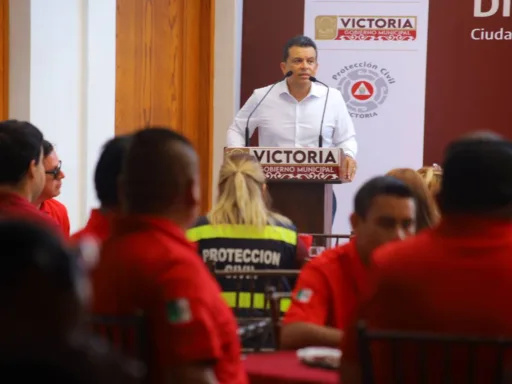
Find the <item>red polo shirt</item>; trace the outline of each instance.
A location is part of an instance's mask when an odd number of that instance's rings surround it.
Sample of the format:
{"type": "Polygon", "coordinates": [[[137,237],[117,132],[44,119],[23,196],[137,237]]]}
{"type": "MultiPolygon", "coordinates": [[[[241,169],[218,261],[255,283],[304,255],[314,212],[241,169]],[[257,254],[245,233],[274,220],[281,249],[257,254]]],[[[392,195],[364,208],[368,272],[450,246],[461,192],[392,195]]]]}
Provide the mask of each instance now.
{"type": "MultiPolygon", "coordinates": [[[[512,307],[507,300],[507,296],[512,290],[512,222],[469,217],[445,217],[437,228],[425,231],[404,241],[388,244],[378,249],[374,255],[371,270],[371,278],[375,291],[359,309],[357,319],[364,319],[369,329],[386,329],[410,331],[421,331],[459,335],[475,335],[487,337],[512,337],[512,307]]],[[[349,327],[342,342],[343,360],[349,363],[358,363],[356,325],[349,327]]],[[[442,382],[439,376],[442,363],[442,353],[436,354],[432,352],[429,362],[430,382],[442,382]]],[[[484,363],[486,355],[478,355],[478,366],[475,372],[476,382],[485,383],[489,381],[489,365],[484,363]]],[[[375,366],[379,382],[389,382],[388,370],[381,366],[375,366]]],[[[392,364],[386,364],[384,351],[374,350],[374,363],[383,363],[387,369],[392,364]]],[[[404,365],[413,370],[409,374],[414,375],[415,361],[404,365]]],[[[457,361],[465,363],[467,369],[467,359],[457,361]]],[[[461,356],[455,355],[454,362],[461,356]]],[[[461,374],[462,369],[455,372],[461,374]]]]}
{"type": "Polygon", "coordinates": [[[283,323],[288,324],[296,322],[305,322],[325,326],[329,326],[344,330],[353,316],[361,292],[366,289],[366,269],[361,262],[355,246],[355,239],[344,245],[327,250],[317,257],[306,263],[300,274],[292,295],[291,305],[285,315],[283,323]]]}
{"type": "Polygon", "coordinates": [[[152,365],[149,369],[152,382],[161,383],[164,367],[182,364],[215,361],[215,375],[220,383],[246,383],[247,379],[241,363],[240,343],[237,334],[237,324],[231,311],[223,300],[218,286],[192,245],[187,241],[183,230],[166,219],[145,217],[131,217],[114,220],[112,236],[103,244],[99,263],[92,275],[94,298],[93,312],[101,314],[129,314],[141,308],[149,320],[150,340],[152,344],[152,365]]]}
{"type": "Polygon", "coordinates": [[[105,241],[110,237],[111,233],[111,225],[113,217],[113,214],[109,212],[103,212],[99,209],[93,209],[87,222],[84,228],[72,235],[71,240],[78,241],[85,236],[91,236],[101,243],[105,241]]]}
{"type": "Polygon", "coordinates": [[[42,202],[40,206],[40,210],[55,220],[62,230],[62,231],[66,236],[70,236],[70,225],[68,213],[67,208],[63,204],[58,201],[54,199],[49,199],[42,202]]]}
{"type": "Polygon", "coordinates": [[[8,193],[2,192],[0,195],[0,216],[16,218],[17,219],[24,219],[38,223],[46,228],[54,231],[61,236],[62,231],[55,221],[55,220],[39,210],[36,206],[20,195],[13,193],[8,193]]]}

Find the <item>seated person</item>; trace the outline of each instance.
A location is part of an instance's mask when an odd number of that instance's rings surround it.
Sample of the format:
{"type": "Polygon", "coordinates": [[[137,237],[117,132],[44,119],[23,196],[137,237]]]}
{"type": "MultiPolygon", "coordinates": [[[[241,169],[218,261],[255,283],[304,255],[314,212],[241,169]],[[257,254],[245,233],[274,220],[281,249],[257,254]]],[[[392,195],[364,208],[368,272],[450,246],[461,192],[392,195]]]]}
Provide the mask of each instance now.
{"type": "MultiPolygon", "coordinates": [[[[289,219],[269,209],[265,178],[261,166],[252,156],[245,154],[237,154],[226,157],[220,171],[218,188],[219,194],[215,205],[207,216],[199,218],[194,227],[188,230],[187,237],[198,245],[198,249],[205,262],[214,263],[217,270],[237,272],[276,269],[299,269],[307,255],[307,251],[301,241],[300,246],[301,251],[297,253],[298,245],[298,236],[296,228],[289,219]]],[[[265,281],[257,281],[249,289],[249,283],[243,287],[257,294],[253,295],[251,307],[251,293],[243,292],[237,296],[235,291],[240,291],[240,287],[237,283],[238,279],[220,278],[219,282],[223,290],[223,295],[231,307],[242,309],[237,315],[242,316],[243,308],[264,309],[265,281]]],[[[283,277],[279,282],[281,286],[276,288],[287,291],[291,290],[293,282],[283,277]]],[[[282,306],[288,306],[285,301],[282,306]]]]}
{"type": "Polygon", "coordinates": [[[94,182],[97,197],[100,203],[100,207],[92,209],[88,220],[84,228],[72,235],[71,239],[76,242],[85,237],[92,237],[100,243],[105,241],[111,236],[111,227],[113,219],[120,211],[120,207],[118,185],[118,180],[121,173],[122,164],[126,153],[131,142],[131,135],[117,136],[107,141],[103,148],[95,169],[94,182]]]}
{"type": "Polygon", "coordinates": [[[62,164],[52,144],[46,140],[43,140],[43,163],[45,171],[45,182],[43,190],[35,202],[36,207],[54,220],[59,226],[66,237],[70,235],[70,223],[67,208],[61,203],[54,198],[61,194],[62,180],[66,177],[61,168],[62,164]]]}
{"type": "Polygon", "coordinates": [[[363,185],[356,194],[353,213],[350,219],[355,235],[348,243],[338,247],[329,249],[305,265],[300,274],[292,296],[292,303],[283,320],[280,342],[282,349],[296,349],[308,346],[320,346],[339,347],[344,330],[353,315],[359,298],[367,289],[367,276],[372,251],[381,245],[394,240],[401,240],[415,233],[416,207],[412,191],[402,182],[390,176],[373,178],[363,185]]]}
{"type": "Polygon", "coordinates": [[[120,179],[120,198],[122,214],[115,217],[112,224],[112,234],[102,245],[98,263],[92,272],[93,298],[93,312],[97,314],[124,315],[142,311],[147,316],[150,346],[150,355],[148,373],[151,383],[210,384],[246,384],[247,379],[240,356],[240,345],[235,318],[223,299],[217,283],[197,254],[194,245],[187,241],[185,231],[196,221],[200,198],[198,157],[191,144],[185,137],[165,127],[148,127],[135,133],[125,157],[120,179]]]}
{"type": "Polygon", "coordinates": [[[0,121],[0,217],[19,217],[36,221],[60,234],[63,232],[54,219],[41,211],[36,207],[35,203],[43,190],[45,183],[45,169],[43,163],[43,136],[40,130],[28,122],[14,120],[0,121]]]}
{"type": "MultiPolygon", "coordinates": [[[[356,322],[363,318],[369,330],[389,330],[406,332],[464,336],[469,338],[506,340],[512,338],[512,310],[506,301],[512,286],[512,142],[484,133],[464,137],[450,144],[445,152],[444,171],[441,189],[438,195],[442,218],[440,224],[400,243],[391,243],[380,248],[372,255],[371,292],[362,302],[341,343],[343,352],[341,368],[343,384],[361,383],[361,370],[356,322]]],[[[426,363],[424,383],[440,383],[446,380],[445,362],[450,361],[450,383],[465,383],[486,384],[491,382],[498,367],[496,348],[485,342],[485,348],[477,347],[470,352],[461,345],[448,347],[425,348],[426,352],[422,359],[426,363]]],[[[373,375],[376,383],[389,383],[398,381],[390,376],[394,370],[388,360],[389,349],[383,344],[372,346],[373,375]]],[[[417,348],[399,348],[407,352],[407,357],[399,358],[404,383],[420,382],[417,348]]],[[[505,360],[501,365],[505,377],[495,382],[510,383],[512,378],[509,351],[504,352],[505,360]]]]}
{"type": "Polygon", "coordinates": [[[0,304],[3,310],[0,319],[0,376],[4,379],[16,373],[16,380],[11,380],[18,383],[37,382],[100,384],[139,382],[143,374],[143,367],[119,357],[102,341],[89,336],[84,327],[84,310],[89,298],[89,288],[87,276],[76,261],[80,257],[79,253],[65,247],[57,236],[42,227],[25,221],[0,219],[0,241],[4,247],[11,251],[2,253],[2,268],[0,268],[0,304]]]}

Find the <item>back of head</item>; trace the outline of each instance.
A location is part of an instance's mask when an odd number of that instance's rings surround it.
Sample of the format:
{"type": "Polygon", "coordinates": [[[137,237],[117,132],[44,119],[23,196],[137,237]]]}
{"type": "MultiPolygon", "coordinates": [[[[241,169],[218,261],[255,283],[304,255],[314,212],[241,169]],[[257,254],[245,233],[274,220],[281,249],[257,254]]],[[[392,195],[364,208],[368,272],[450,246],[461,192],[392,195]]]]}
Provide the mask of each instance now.
{"type": "Polygon", "coordinates": [[[38,327],[49,327],[43,330],[49,335],[66,331],[68,326],[73,326],[72,322],[77,319],[80,303],[78,296],[78,271],[74,253],[63,245],[58,237],[52,233],[34,224],[17,220],[0,220],[0,242],[4,250],[2,257],[2,265],[0,269],[0,303],[5,314],[9,313],[10,317],[2,316],[2,321],[29,321],[34,331],[38,327]]]}
{"type": "Polygon", "coordinates": [[[435,201],[426,184],[420,175],[415,170],[407,168],[398,168],[392,170],[385,175],[391,176],[405,183],[412,191],[416,201],[417,209],[417,230],[420,231],[420,230],[434,226],[438,222],[439,218],[435,201]]]}
{"type": "Polygon", "coordinates": [[[130,214],[148,214],[165,215],[172,209],[196,210],[199,200],[198,169],[198,158],[190,142],[182,135],[170,129],[162,127],[149,127],[134,134],[132,138],[132,142],[126,154],[121,177],[122,189],[121,193],[122,201],[125,211],[130,214]]]}
{"type": "Polygon", "coordinates": [[[219,194],[215,205],[209,214],[208,218],[212,224],[238,224],[262,227],[268,224],[273,224],[278,221],[284,223],[289,223],[288,219],[270,211],[268,205],[267,196],[264,190],[266,180],[262,169],[260,165],[253,156],[246,154],[233,154],[225,157],[220,170],[218,186],[219,190],[219,194]]]}
{"type": "Polygon", "coordinates": [[[477,133],[462,138],[451,143],[446,150],[443,168],[443,177],[439,200],[442,213],[473,214],[488,216],[499,216],[508,218],[512,217],[512,143],[496,135],[485,133],[477,133]]]}
{"type": "Polygon", "coordinates": [[[96,193],[102,207],[112,209],[119,207],[119,198],[118,183],[122,168],[125,156],[131,142],[131,135],[124,135],[115,137],[107,142],[104,146],[96,166],[94,178],[96,193]]]}
{"type": "Polygon", "coordinates": [[[35,127],[31,123],[14,120],[0,122],[0,185],[16,186],[21,182],[26,175],[32,161],[39,165],[43,141],[43,134],[35,127]]]}
{"type": "Polygon", "coordinates": [[[354,212],[361,218],[366,218],[374,199],[379,196],[391,196],[401,198],[414,198],[414,195],[410,188],[402,181],[394,177],[388,175],[386,176],[379,176],[371,179],[362,185],[356,194],[354,201],[354,212]]]}

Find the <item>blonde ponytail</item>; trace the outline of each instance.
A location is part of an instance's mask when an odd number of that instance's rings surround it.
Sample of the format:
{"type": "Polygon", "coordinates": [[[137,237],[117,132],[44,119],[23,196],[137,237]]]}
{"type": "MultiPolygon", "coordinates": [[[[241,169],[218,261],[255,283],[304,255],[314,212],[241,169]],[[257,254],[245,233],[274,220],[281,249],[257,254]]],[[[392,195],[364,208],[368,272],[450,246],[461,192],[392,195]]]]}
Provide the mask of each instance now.
{"type": "Polygon", "coordinates": [[[220,171],[219,180],[219,195],[214,206],[208,215],[209,222],[214,225],[227,224],[237,224],[254,226],[262,229],[266,224],[274,224],[278,222],[285,224],[289,224],[290,220],[285,217],[272,212],[266,204],[263,189],[265,182],[265,177],[260,165],[252,156],[245,154],[237,154],[226,157],[220,171]]]}

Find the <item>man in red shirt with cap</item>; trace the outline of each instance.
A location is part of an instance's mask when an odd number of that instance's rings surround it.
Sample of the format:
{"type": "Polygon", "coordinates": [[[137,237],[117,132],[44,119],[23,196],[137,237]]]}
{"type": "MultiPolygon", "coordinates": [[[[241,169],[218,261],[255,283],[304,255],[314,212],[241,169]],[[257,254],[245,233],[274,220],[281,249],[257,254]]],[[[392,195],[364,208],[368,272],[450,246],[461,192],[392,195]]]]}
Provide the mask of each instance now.
{"type": "Polygon", "coordinates": [[[367,288],[367,273],[371,252],[380,245],[395,240],[400,240],[415,233],[415,203],[412,192],[404,183],[391,176],[373,178],[362,186],[355,197],[355,210],[351,217],[351,223],[355,233],[355,238],[345,245],[327,250],[304,266],[300,274],[292,296],[292,303],[284,318],[281,334],[281,347],[287,349],[295,349],[308,346],[325,346],[338,347],[345,329],[352,317],[358,301],[367,288]]]}
{"type": "Polygon", "coordinates": [[[123,161],[131,140],[131,135],[115,136],[105,144],[95,169],[94,181],[97,197],[100,203],[100,207],[92,210],[89,218],[84,228],[71,236],[72,240],[77,241],[87,236],[93,237],[97,241],[101,243],[110,237],[113,217],[118,213],[120,209],[118,183],[123,161]]]}
{"type": "Polygon", "coordinates": [[[197,253],[195,247],[185,238],[185,230],[196,220],[200,197],[198,158],[191,144],[182,136],[171,130],[163,128],[149,128],[135,133],[127,153],[121,177],[121,198],[124,215],[114,219],[112,236],[104,243],[98,264],[92,275],[94,298],[93,312],[100,314],[130,314],[141,310],[147,318],[152,359],[149,368],[151,383],[214,383],[245,384],[247,380],[242,363],[236,322],[231,311],[223,300],[218,285],[197,253]]]}
{"type": "Polygon", "coordinates": [[[37,208],[34,203],[41,193],[45,184],[45,170],[43,162],[43,135],[36,127],[29,123],[15,120],[0,121],[0,216],[11,216],[28,220],[34,221],[53,230],[61,232],[56,222],[37,208]]]}
{"type": "MultiPolygon", "coordinates": [[[[438,199],[442,217],[440,224],[400,243],[388,244],[377,250],[372,257],[371,283],[374,289],[357,311],[356,320],[363,319],[369,329],[387,330],[483,338],[512,338],[512,307],[506,302],[512,287],[512,143],[495,136],[478,134],[453,142],[447,149],[443,166],[443,179],[438,199]]],[[[488,344],[483,350],[473,350],[476,363],[472,363],[467,351],[459,345],[442,349],[450,352],[451,383],[467,382],[466,375],[471,369],[473,383],[489,383],[497,365],[496,355],[488,344]]],[[[355,321],[348,328],[342,343],[342,384],[361,383],[361,373],[355,321]]],[[[372,347],[375,383],[396,382],[391,376],[390,353],[384,345],[375,343],[372,347]]],[[[423,377],[426,383],[442,383],[446,379],[441,373],[446,358],[439,359],[440,351],[427,348],[424,359],[429,378],[423,377]]],[[[419,356],[406,347],[408,360],[403,360],[401,373],[405,382],[418,382],[419,356]]],[[[504,363],[505,368],[510,375],[512,367],[504,363]]]]}

